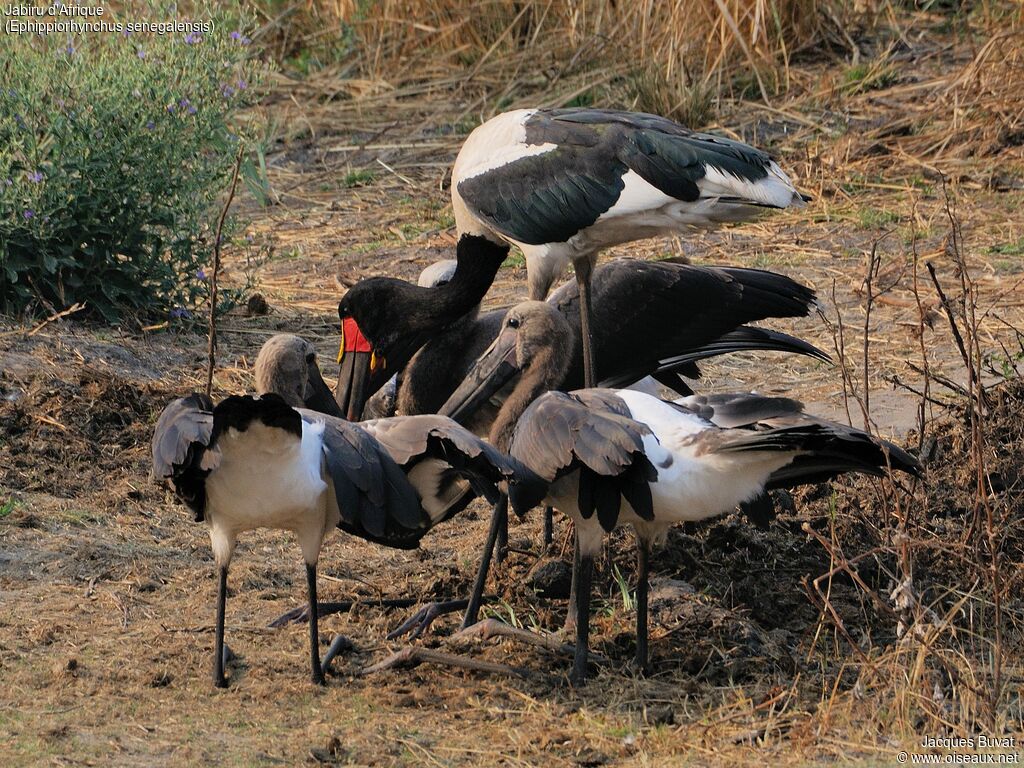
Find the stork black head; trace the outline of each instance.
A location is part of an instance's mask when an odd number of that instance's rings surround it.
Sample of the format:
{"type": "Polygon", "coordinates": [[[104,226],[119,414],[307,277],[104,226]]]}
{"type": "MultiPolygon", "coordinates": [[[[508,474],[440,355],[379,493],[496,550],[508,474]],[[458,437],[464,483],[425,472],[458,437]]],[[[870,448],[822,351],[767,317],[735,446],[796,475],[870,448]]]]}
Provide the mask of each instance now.
{"type": "Polygon", "coordinates": [[[354,285],[339,302],[338,312],[342,323],[342,338],[338,361],[341,367],[335,397],[342,410],[350,420],[359,420],[366,400],[392,376],[402,370],[418,349],[434,335],[473,310],[479,304],[509,251],[509,245],[496,243],[484,237],[463,235],[457,245],[457,268],[449,283],[430,288],[420,287],[399,279],[380,277],[369,278],[354,285]]]}

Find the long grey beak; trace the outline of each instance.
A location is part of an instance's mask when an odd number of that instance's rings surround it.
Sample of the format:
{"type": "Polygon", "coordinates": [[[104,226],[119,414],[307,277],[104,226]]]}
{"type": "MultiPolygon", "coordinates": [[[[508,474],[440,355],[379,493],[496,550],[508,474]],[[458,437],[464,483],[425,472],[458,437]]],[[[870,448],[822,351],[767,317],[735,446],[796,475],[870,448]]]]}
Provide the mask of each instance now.
{"type": "Polygon", "coordinates": [[[517,333],[514,329],[506,328],[479,358],[462,383],[439,410],[439,414],[448,416],[460,423],[465,424],[494,393],[498,391],[514,376],[520,372],[517,354],[517,333]]]}
{"type": "Polygon", "coordinates": [[[335,400],[345,418],[351,421],[356,421],[360,420],[367,397],[368,386],[371,373],[370,366],[372,353],[366,352],[346,351],[342,359],[338,380],[335,391],[335,400]]]}
{"type": "Polygon", "coordinates": [[[330,389],[322,377],[318,363],[314,360],[308,367],[306,389],[304,400],[304,406],[310,409],[344,419],[344,414],[336,401],[330,389]]]}

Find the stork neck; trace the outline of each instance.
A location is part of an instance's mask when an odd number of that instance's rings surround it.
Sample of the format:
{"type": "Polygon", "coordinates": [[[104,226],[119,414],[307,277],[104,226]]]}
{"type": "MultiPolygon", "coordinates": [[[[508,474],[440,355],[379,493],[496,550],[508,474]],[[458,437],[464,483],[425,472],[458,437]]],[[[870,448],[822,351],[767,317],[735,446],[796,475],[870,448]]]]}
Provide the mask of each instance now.
{"type": "Polygon", "coordinates": [[[492,284],[498,270],[508,254],[509,246],[497,243],[484,236],[462,235],[457,246],[457,267],[449,283],[431,289],[431,299],[440,314],[451,317],[460,317],[478,309],[482,299],[492,284]]]}
{"type": "Polygon", "coordinates": [[[489,440],[499,450],[508,452],[511,443],[515,426],[531,403],[546,392],[558,387],[564,378],[568,356],[564,351],[553,345],[534,355],[529,365],[523,372],[518,383],[500,410],[491,428],[489,440]]]}

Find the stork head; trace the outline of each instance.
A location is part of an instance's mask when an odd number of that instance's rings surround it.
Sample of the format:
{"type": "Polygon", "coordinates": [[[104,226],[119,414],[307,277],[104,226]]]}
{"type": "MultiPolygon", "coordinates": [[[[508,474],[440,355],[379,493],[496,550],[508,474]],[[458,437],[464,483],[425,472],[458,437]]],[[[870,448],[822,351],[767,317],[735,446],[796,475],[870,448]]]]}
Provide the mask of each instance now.
{"type": "MultiPolygon", "coordinates": [[[[571,353],[573,337],[570,325],[553,305],[539,301],[526,301],[512,308],[507,313],[499,336],[478,359],[462,383],[438,412],[463,423],[487,401],[516,377],[521,379],[507,400],[515,399],[522,409],[543,392],[561,386],[572,359],[571,353]]],[[[501,416],[493,427],[500,431],[504,425],[501,416]]]]}
{"type": "Polygon", "coordinates": [[[341,415],[328,386],[321,376],[315,348],[310,342],[292,334],[279,334],[270,338],[262,347],[255,362],[255,374],[257,393],[262,394],[273,393],[278,395],[291,407],[303,407],[337,416],[341,415]]]}
{"type": "Polygon", "coordinates": [[[433,286],[414,285],[403,280],[386,277],[369,277],[352,286],[339,303],[338,311],[342,326],[342,339],[339,354],[340,373],[335,395],[338,404],[351,421],[360,418],[367,398],[378,390],[395,374],[402,370],[416,352],[435,335],[477,308],[509,250],[508,246],[496,244],[482,237],[463,236],[456,247],[457,263],[454,272],[446,265],[428,278],[433,286]]]}

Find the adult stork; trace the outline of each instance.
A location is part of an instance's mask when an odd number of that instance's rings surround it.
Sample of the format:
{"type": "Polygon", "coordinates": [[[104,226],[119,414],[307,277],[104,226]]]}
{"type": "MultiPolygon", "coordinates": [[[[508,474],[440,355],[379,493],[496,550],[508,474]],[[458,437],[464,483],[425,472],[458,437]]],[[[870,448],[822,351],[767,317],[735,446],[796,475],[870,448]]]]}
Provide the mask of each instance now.
{"type": "Polygon", "coordinates": [[[152,441],[153,477],[170,483],[178,497],[194,511],[196,521],[207,521],[219,577],[215,645],[214,685],[226,688],[224,669],[224,625],[228,568],[240,533],[257,528],[276,528],[295,532],[306,564],[311,674],[314,683],[325,684],[319,650],[316,564],[325,536],[335,526],[355,536],[390,547],[414,548],[425,533],[463,508],[476,492],[497,501],[503,483],[538,482],[532,473],[450,420],[436,415],[381,420],[361,426],[323,414],[294,408],[277,395],[228,397],[215,406],[210,398],[196,394],[170,402],[159,418],[152,441]]]}
{"type": "Polygon", "coordinates": [[[744,220],[765,209],[803,205],[805,199],[768,154],[736,141],[692,131],[666,118],[643,113],[577,108],[571,109],[525,109],[502,113],[479,126],[468,137],[455,160],[450,188],[458,233],[509,241],[520,247],[526,257],[530,299],[541,300],[571,262],[579,289],[585,384],[592,387],[597,383],[590,294],[591,276],[599,251],[609,246],[681,230],[744,220]]]}
{"type": "Polygon", "coordinates": [[[340,370],[334,396],[342,412],[351,420],[359,420],[366,399],[405,366],[418,349],[432,336],[463,317],[479,304],[508,253],[508,246],[481,237],[465,236],[457,244],[457,268],[450,281],[441,286],[426,288],[393,278],[377,277],[362,280],[347,291],[338,304],[338,312],[342,325],[342,336],[338,359],[340,370]]]}
{"type": "Polygon", "coordinates": [[[668,529],[678,522],[703,520],[726,512],[770,488],[824,480],[849,471],[882,476],[888,468],[916,475],[921,471],[917,460],[896,446],[855,429],[807,415],[799,402],[747,393],[686,398],[671,403],[630,390],[589,389],[566,394],[553,392],[542,395],[517,416],[510,452],[551,484],[546,490],[510,488],[509,501],[520,516],[543,500],[574,519],[581,558],[576,596],[577,634],[571,680],[582,683],[586,675],[589,635],[589,605],[593,562],[605,533],[628,523],[636,532],[638,573],[636,666],[643,671],[648,663],[647,611],[649,560],[652,547],[665,541],[668,529]]]}

